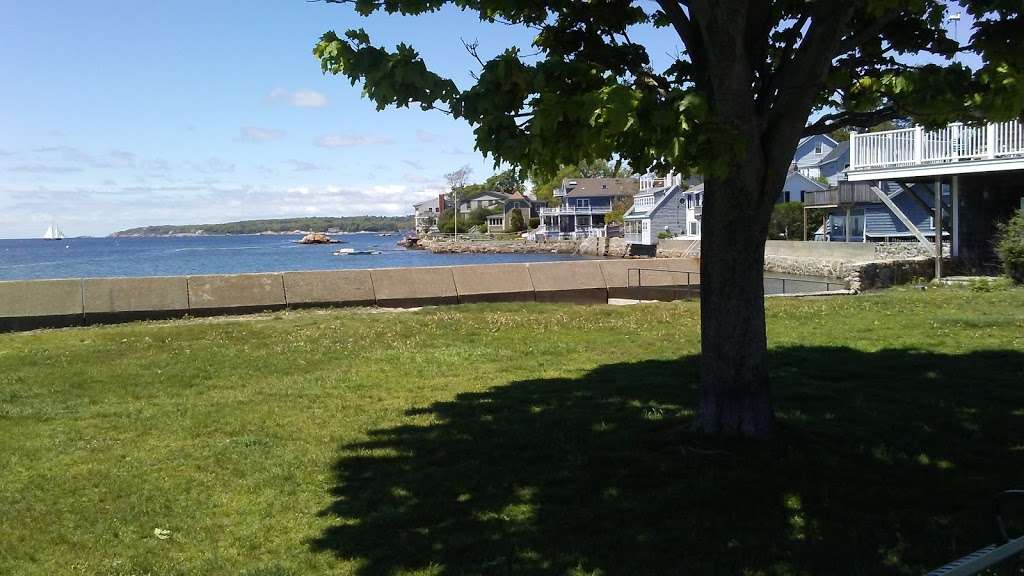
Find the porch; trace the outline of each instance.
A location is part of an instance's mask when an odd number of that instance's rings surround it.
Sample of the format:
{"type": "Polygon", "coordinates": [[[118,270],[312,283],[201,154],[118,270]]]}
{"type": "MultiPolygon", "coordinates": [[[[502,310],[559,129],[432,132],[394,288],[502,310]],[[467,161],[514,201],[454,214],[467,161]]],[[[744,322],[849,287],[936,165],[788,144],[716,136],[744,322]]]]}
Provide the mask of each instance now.
{"type": "Polygon", "coordinates": [[[1024,169],[1024,124],[1016,120],[1006,122],[971,125],[956,123],[934,130],[928,130],[920,126],[888,131],[851,134],[849,181],[867,181],[896,178],[922,177],[1024,169]]]}

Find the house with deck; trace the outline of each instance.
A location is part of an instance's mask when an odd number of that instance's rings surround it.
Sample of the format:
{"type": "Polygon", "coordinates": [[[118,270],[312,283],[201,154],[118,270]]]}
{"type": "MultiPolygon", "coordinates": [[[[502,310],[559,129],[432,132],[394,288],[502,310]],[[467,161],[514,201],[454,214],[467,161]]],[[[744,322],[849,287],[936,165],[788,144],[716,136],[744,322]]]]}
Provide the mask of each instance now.
{"type": "MultiPolygon", "coordinates": [[[[941,244],[948,241],[948,252],[969,266],[983,270],[995,268],[997,263],[992,247],[997,223],[1007,219],[1024,203],[1024,124],[1020,120],[979,125],[953,124],[932,131],[919,126],[903,129],[851,134],[849,167],[846,173],[847,182],[825,192],[812,194],[805,203],[805,208],[825,208],[828,215],[821,235],[832,241],[880,241],[904,238],[916,240],[932,253],[942,254],[941,244]]],[[[941,259],[937,259],[937,272],[941,272],[941,259]]]]}
{"type": "Polygon", "coordinates": [[[436,226],[438,219],[445,209],[445,196],[440,194],[437,198],[414,204],[414,223],[416,231],[422,233],[428,232],[432,227],[436,226]]]}
{"type": "Polygon", "coordinates": [[[640,190],[634,197],[633,205],[624,214],[624,236],[629,245],[649,246],[656,245],[660,235],[700,237],[700,218],[703,200],[703,183],[688,188],[686,181],[679,175],[671,174],[664,178],[649,176],[640,179],[640,190]]]}
{"type": "Polygon", "coordinates": [[[566,178],[554,193],[558,206],[541,208],[539,214],[541,228],[539,232],[547,237],[562,238],[582,238],[592,236],[602,236],[605,232],[606,218],[617,202],[625,201],[634,196],[639,190],[639,182],[634,178],[566,178]]]}

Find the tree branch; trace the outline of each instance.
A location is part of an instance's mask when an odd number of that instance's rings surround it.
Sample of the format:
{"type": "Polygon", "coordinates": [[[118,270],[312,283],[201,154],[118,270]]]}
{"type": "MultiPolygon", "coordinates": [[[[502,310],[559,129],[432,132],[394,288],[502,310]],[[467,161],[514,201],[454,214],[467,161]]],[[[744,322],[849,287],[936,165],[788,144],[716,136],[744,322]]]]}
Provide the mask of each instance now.
{"type": "Polygon", "coordinates": [[[858,127],[867,128],[888,121],[900,119],[905,117],[892,105],[867,112],[840,112],[824,115],[814,122],[806,126],[803,131],[804,136],[829,133],[835,130],[846,127],[858,127]]]}

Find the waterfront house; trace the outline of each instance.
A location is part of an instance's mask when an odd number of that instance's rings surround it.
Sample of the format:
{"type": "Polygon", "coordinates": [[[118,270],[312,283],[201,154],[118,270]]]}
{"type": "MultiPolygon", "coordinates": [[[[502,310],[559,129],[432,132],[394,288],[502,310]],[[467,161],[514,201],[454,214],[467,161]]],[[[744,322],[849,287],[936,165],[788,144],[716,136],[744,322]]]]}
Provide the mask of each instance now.
{"type": "Polygon", "coordinates": [[[849,163],[849,142],[838,142],[826,134],[820,134],[801,138],[794,155],[793,170],[810,179],[820,179],[827,181],[829,185],[835,185],[843,178],[843,174],[849,163]]]}
{"type": "Polygon", "coordinates": [[[657,244],[659,235],[684,236],[699,236],[704,187],[702,183],[689,187],[679,175],[670,175],[664,179],[646,176],[640,179],[640,191],[635,195],[633,204],[624,215],[624,235],[627,243],[634,245],[653,246],[657,244]]]}
{"type": "Polygon", "coordinates": [[[616,203],[624,202],[633,197],[639,190],[639,181],[633,178],[566,178],[554,193],[558,206],[541,208],[539,214],[542,232],[545,236],[563,238],[579,238],[604,235],[607,214],[613,210],[616,203]]]}
{"type": "Polygon", "coordinates": [[[474,210],[480,208],[493,209],[504,204],[509,199],[509,195],[495,190],[487,190],[470,193],[465,195],[461,194],[457,194],[458,212],[463,215],[468,214],[474,210]]]}
{"type": "MultiPolygon", "coordinates": [[[[892,181],[876,182],[841,182],[838,187],[808,194],[805,207],[824,209],[825,214],[814,235],[814,240],[848,242],[895,241],[917,241],[914,229],[930,242],[934,241],[936,230],[934,224],[934,191],[928,183],[912,183],[908,184],[892,181]],[[899,212],[890,209],[889,205],[895,206],[899,212]],[[886,201],[879,194],[886,196],[886,201]]],[[[948,204],[948,191],[944,191],[944,202],[948,204]]]]}
{"type": "Polygon", "coordinates": [[[881,241],[907,238],[915,240],[931,253],[939,252],[934,245],[936,238],[949,240],[949,253],[973,268],[987,270],[997,265],[992,246],[997,223],[1005,220],[1024,203],[1024,123],[1018,120],[974,126],[955,123],[932,131],[919,126],[907,128],[851,135],[847,179],[850,183],[824,191],[809,194],[804,209],[824,208],[828,215],[820,236],[831,241],[881,241]],[[937,235],[936,224],[942,232],[937,235]]]}
{"type": "Polygon", "coordinates": [[[437,198],[414,204],[414,220],[415,228],[417,232],[425,233],[437,224],[438,219],[445,208],[445,196],[440,194],[437,198]]]}
{"type": "Polygon", "coordinates": [[[776,200],[776,203],[795,202],[804,202],[806,193],[825,190],[829,187],[815,179],[807,177],[799,171],[791,170],[788,174],[782,190],[776,200]]]}
{"type": "Polygon", "coordinates": [[[528,197],[520,193],[514,193],[507,196],[503,203],[501,212],[490,216],[487,219],[488,232],[502,232],[506,231],[509,220],[509,215],[514,211],[518,210],[522,214],[524,224],[528,225],[531,219],[534,218],[537,209],[535,201],[528,197]]]}

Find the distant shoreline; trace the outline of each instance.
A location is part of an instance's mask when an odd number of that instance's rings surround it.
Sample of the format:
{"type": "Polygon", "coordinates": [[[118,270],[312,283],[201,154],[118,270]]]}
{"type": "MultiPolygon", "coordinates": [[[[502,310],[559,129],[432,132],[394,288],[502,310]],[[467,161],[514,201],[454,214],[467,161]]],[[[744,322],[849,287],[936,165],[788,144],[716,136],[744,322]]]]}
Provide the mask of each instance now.
{"type": "Polygon", "coordinates": [[[146,226],[117,231],[108,236],[113,237],[214,236],[225,235],[287,235],[306,234],[314,232],[332,234],[371,233],[397,233],[414,229],[414,220],[412,216],[346,216],[344,217],[315,217],[251,220],[212,224],[166,225],[146,226]]]}

